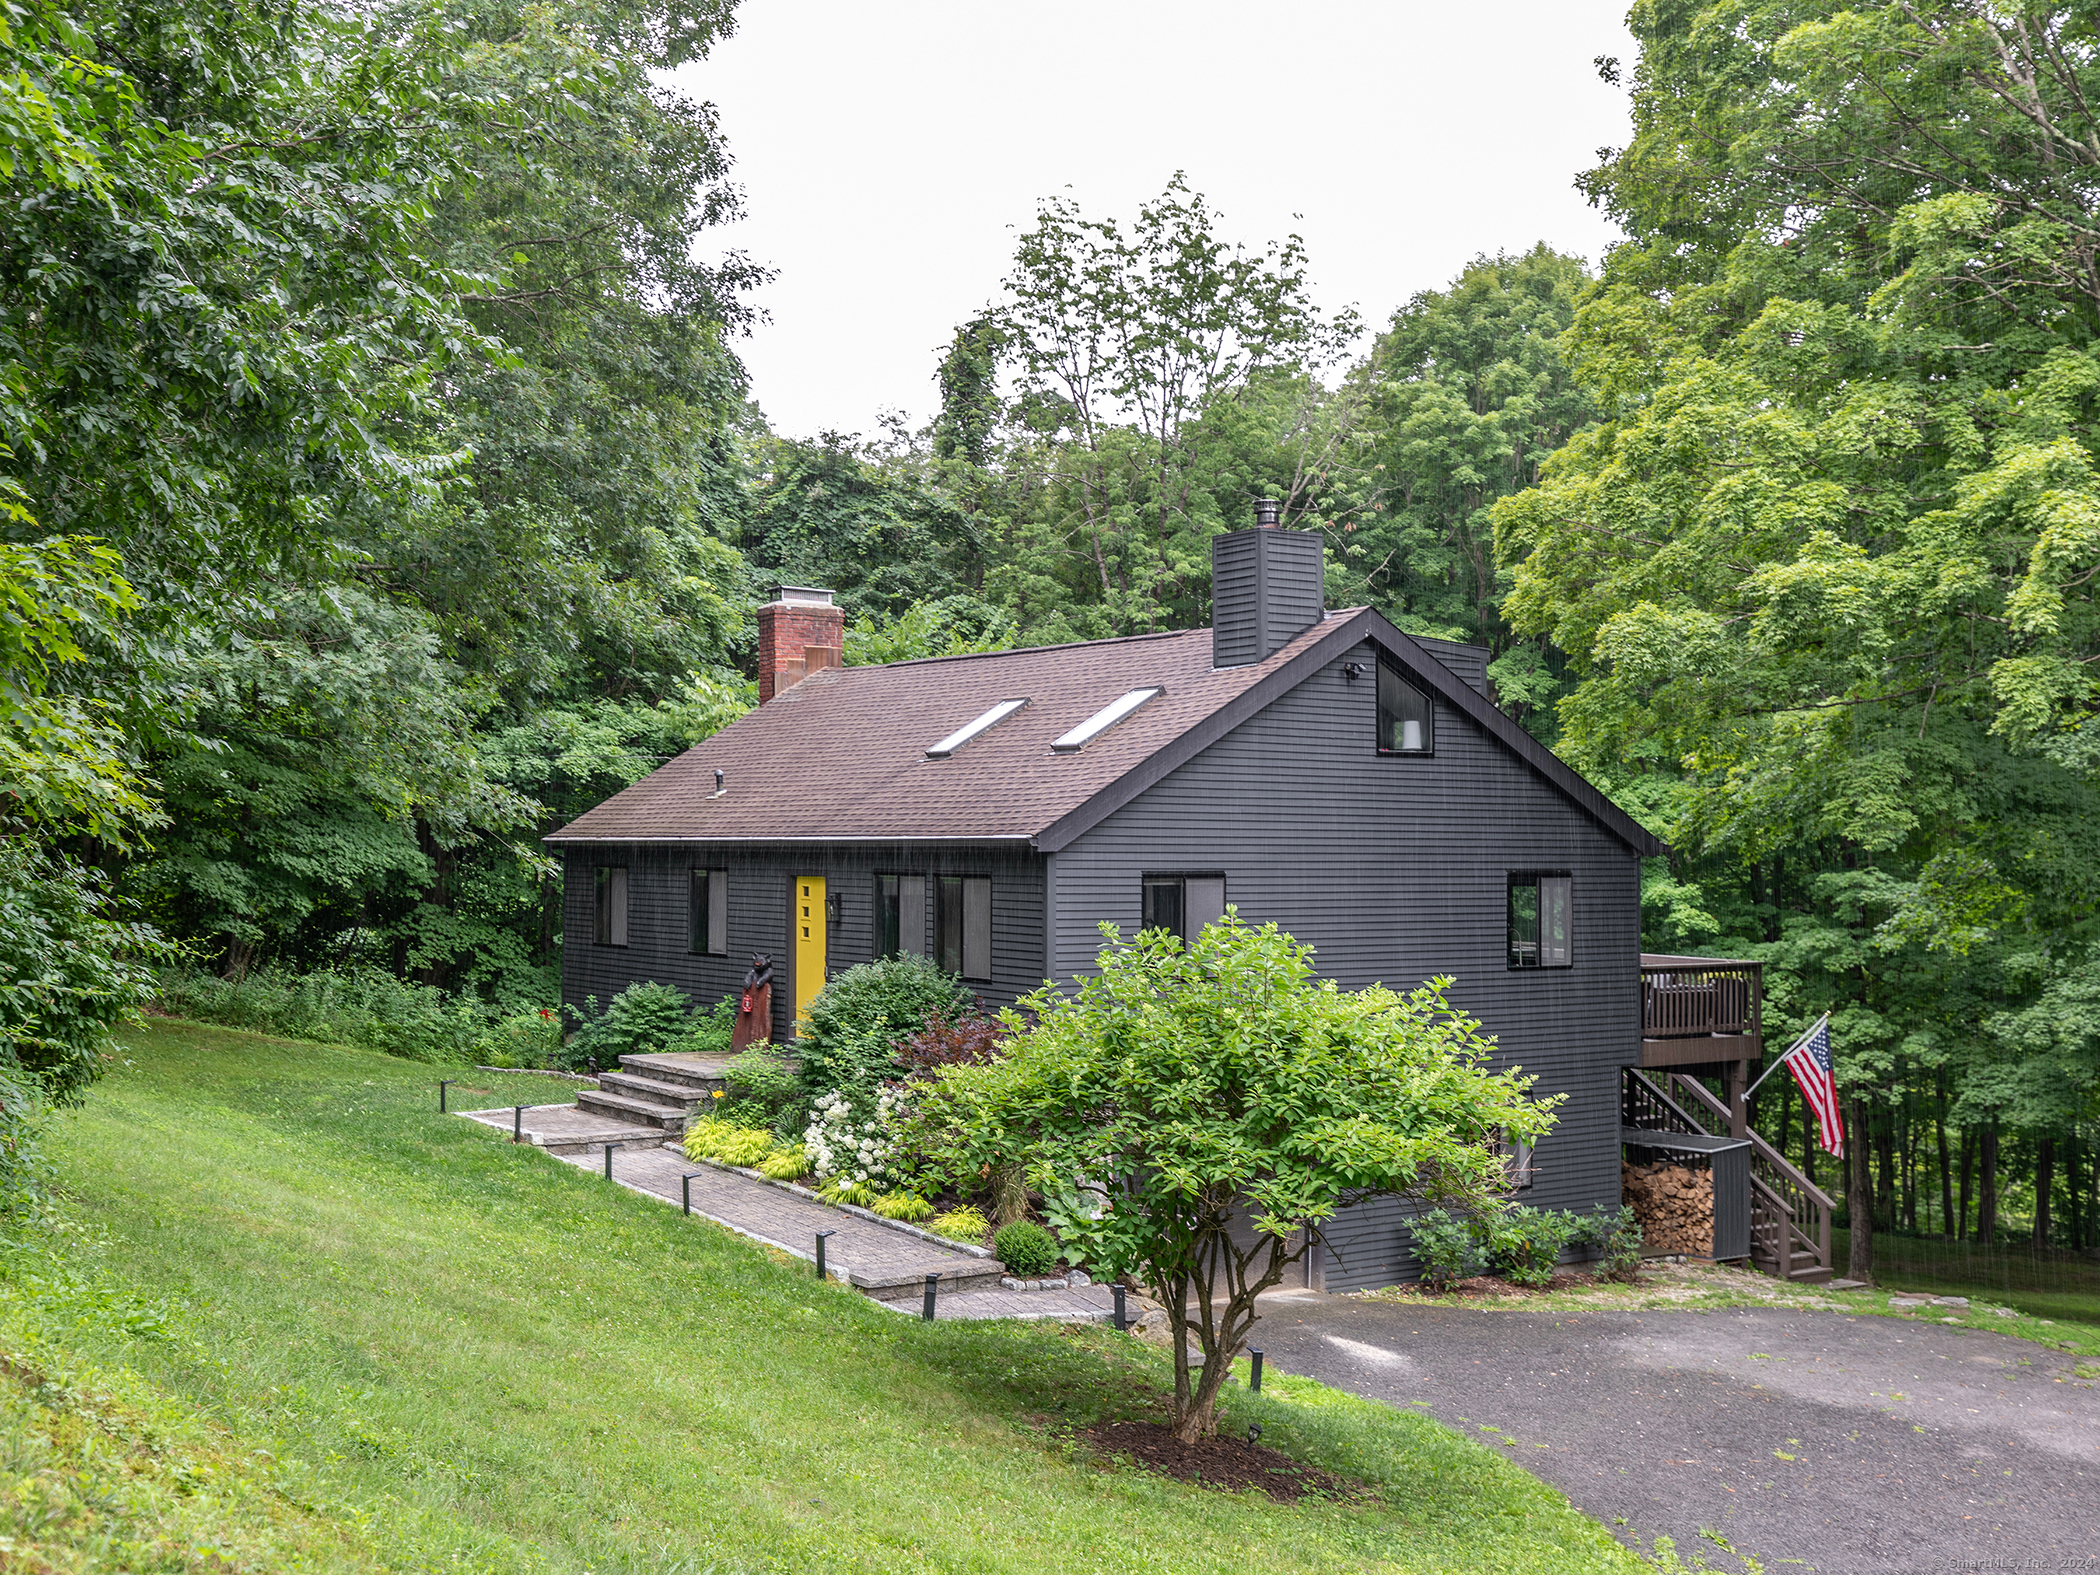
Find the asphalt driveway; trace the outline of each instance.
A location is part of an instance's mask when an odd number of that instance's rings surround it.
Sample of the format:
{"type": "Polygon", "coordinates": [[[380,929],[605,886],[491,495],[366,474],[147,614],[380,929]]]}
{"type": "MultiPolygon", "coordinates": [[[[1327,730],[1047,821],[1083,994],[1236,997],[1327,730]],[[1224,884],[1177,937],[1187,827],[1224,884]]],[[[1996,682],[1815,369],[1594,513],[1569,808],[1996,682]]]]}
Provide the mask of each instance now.
{"type": "Polygon", "coordinates": [[[1266,1300],[1254,1338],[1272,1367],[1426,1413],[1496,1445],[1631,1543],[1669,1535],[1688,1564],[1696,1551],[1719,1570],[1739,1567],[1701,1533],[1710,1529],[1775,1575],[1807,1569],[1827,1575],[1980,1575],[1984,1572],[2100,1570],[2100,1385],[2076,1379],[2073,1358],[2025,1341],[1916,1321],[1781,1309],[1656,1312],[1531,1313],[1310,1298],[1266,1300]]]}

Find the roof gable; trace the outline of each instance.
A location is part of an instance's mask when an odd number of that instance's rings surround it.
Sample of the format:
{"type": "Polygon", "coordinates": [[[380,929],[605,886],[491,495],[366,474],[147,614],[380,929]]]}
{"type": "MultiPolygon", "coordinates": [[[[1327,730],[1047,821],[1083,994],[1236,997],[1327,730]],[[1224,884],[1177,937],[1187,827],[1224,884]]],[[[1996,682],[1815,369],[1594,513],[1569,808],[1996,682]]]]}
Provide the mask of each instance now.
{"type": "Polygon", "coordinates": [[[1025,841],[1053,853],[1351,647],[1370,637],[1635,849],[1659,852],[1660,844],[1435,657],[1371,609],[1331,612],[1261,663],[1213,669],[1210,629],[818,672],[545,839],[553,844],[665,842],[1025,841]],[[1133,689],[1157,686],[1163,692],[1075,751],[1053,752],[1051,743],[1133,689]],[[927,749],[1009,698],[1029,702],[941,759],[927,758],[927,749]]]}

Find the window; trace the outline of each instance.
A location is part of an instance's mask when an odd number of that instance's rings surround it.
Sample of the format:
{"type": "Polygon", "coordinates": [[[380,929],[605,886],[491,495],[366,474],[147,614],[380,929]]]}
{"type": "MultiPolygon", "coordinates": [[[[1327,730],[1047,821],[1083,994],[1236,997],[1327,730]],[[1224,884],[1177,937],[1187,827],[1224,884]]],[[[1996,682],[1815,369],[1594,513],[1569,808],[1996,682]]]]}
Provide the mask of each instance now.
{"type": "Polygon", "coordinates": [[[1382,661],[1377,666],[1378,746],[1379,753],[1430,754],[1434,752],[1433,707],[1429,697],[1392,667],[1382,661]]]}
{"type": "Polygon", "coordinates": [[[693,870],[690,875],[689,906],[689,952],[702,955],[726,955],[727,881],[726,870],[693,870]]]}
{"type": "Polygon", "coordinates": [[[951,756],[967,742],[1030,703],[1025,697],[1001,701],[972,721],[927,749],[925,753],[928,759],[945,759],[951,756]]]}
{"type": "Polygon", "coordinates": [[[1521,1138],[1511,1138],[1504,1135],[1497,1144],[1504,1168],[1505,1186],[1507,1190],[1519,1190],[1531,1188],[1534,1178],[1534,1147],[1521,1138]]]}
{"type": "Polygon", "coordinates": [[[1572,879],[1566,872],[1512,872],[1508,878],[1508,968],[1563,968],[1572,966],[1572,879]]]}
{"type": "Polygon", "coordinates": [[[926,880],[921,875],[876,875],[876,957],[889,957],[905,954],[926,955],[926,880]]]}
{"type": "Polygon", "coordinates": [[[991,881],[986,877],[944,876],[938,878],[935,960],[943,970],[973,981],[989,981],[991,974],[991,881]]]}
{"type": "Polygon", "coordinates": [[[1054,741],[1051,747],[1053,751],[1063,753],[1076,751],[1150,700],[1164,692],[1161,687],[1131,690],[1054,741]]]}
{"type": "Polygon", "coordinates": [[[1142,929],[1165,929],[1187,943],[1199,937],[1205,927],[1223,917],[1226,903],[1224,875],[1218,874],[1154,874],[1143,876],[1142,929]]]}
{"type": "Polygon", "coordinates": [[[594,938],[597,945],[624,947],[628,944],[628,869],[623,866],[600,866],[594,872],[594,938]]]}

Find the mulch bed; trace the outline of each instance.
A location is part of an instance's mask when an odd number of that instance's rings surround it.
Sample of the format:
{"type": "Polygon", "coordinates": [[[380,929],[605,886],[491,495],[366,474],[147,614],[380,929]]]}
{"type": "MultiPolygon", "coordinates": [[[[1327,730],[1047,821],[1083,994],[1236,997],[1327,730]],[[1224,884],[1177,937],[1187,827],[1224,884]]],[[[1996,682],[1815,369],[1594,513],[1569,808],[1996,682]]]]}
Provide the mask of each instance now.
{"type": "Polygon", "coordinates": [[[1556,1272],[1548,1287],[1527,1287],[1493,1276],[1478,1276],[1454,1282],[1444,1293],[1434,1292],[1424,1285],[1406,1285],[1392,1288],[1430,1301],[1474,1298],[1529,1297],[1603,1283],[1599,1276],[1579,1271],[1556,1272]]]}
{"type": "Polygon", "coordinates": [[[1306,1497],[1359,1498],[1370,1495],[1366,1485],[1297,1462],[1277,1450],[1229,1436],[1213,1436],[1184,1445],[1166,1425],[1147,1422],[1100,1423],[1077,1434],[1101,1454],[1126,1457],[1137,1466],[1185,1481],[1237,1491],[1256,1487],[1280,1502],[1290,1503],[1306,1497]]]}

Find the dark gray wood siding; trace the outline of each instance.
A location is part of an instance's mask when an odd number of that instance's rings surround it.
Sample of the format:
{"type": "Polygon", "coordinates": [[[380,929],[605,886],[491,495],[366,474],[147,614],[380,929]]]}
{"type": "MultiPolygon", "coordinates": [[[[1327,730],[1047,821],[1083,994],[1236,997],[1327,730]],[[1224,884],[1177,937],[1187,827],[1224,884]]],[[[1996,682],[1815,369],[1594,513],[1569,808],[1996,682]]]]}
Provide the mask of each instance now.
{"type": "MultiPolygon", "coordinates": [[[[1229,900],[1246,920],[1273,921],[1315,949],[1319,971],[1351,989],[1379,981],[1403,990],[1439,973],[1456,978],[1451,997],[1498,1039],[1500,1063],[1538,1074],[1537,1094],[1566,1093],[1557,1127],[1537,1149],[1537,1181],[1522,1197],[1533,1206],[1582,1209],[1619,1202],[1618,1069],[1639,1055],[1639,883],[1637,855],[1454,708],[1439,704],[1433,758],[1376,755],[1374,679],[1344,677],[1343,662],[1376,660],[1369,641],[1332,663],[1059,852],[1054,861],[1052,964],[1060,981],[1088,968],[1099,947],[1098,921],[1114,920],[1128,936],[1139,924],[1143,872],[1224,870],[1229,900]],[[1512,973],[1506,966],[1506,876],[1524,868],[1573,873],[1573,967],[1512,973]]],[[[1323,1283],[1332,1291],[1391,1283],[1415,1273],[1399,1203],[1361,1206],[1330,1228],[1323,1283]]]]}
{"type": "Polygon", "coordinates": [[[1487,648],[1416,635],[1414,639],[1478,694],[1491,698],[1487,670],[1490,653],[1487,648]]]}
{"type": "MultiPolygon", "coordinates": [[[[843,901],[839,920],[827,936],[827,973],[834,975],[873,956],[876,874],[989,876],[992,882],[993,980],[976,986],[989,1008],[1003,1007],[1044,980],[1044,856],[1018,846],[848,844],[798,847],[692,844],[572,847],[565,851],[563,1002],[580,1006],[591,995],[602,1005],[631,983],[648,980],[674,984],[708,1007],[739,988],[754,952],[772,955],[778,978],[774,995],[775,1037],[785,1039],[792,1019],[789,916],[792,880],[819,874],[843,901]],[[728,871],[727,956],[693,956],[688,946],[687,890],[694,868],[728,871]],[[629,944],[623,948],[593,945],[593,870],[601,864],[629,868],[629,944]]],[[[932,945],[933,905],[929,901],[923,951],[932,945]]]]}
{"type": "Polygon", "coordinates": [[[1242,665],[1262,660],[1321,619],[1324,603],[1324,538],[1316,533],[1255,529],[1213,537],[1213,665],[1221,667],[1242,665]]]}

